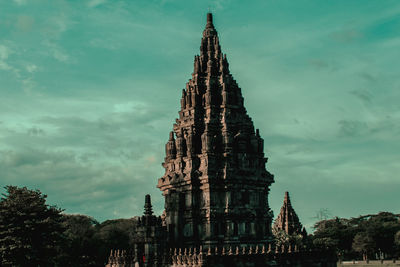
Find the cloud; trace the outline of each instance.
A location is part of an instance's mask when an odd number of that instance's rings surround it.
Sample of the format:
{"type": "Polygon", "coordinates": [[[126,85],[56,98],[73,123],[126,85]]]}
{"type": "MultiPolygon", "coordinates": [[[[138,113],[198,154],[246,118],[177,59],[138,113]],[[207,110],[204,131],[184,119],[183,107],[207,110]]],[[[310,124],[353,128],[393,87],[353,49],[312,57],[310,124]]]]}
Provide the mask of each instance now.
{"type": "Polygon", "coordinates": [[[90,46],[98,48],[102,48],[110,50],[118,50],[116,49],[120,48],[121,44],[111,40],[106,40],[99,38],[94,39],[89,41],[90,46]]]}
{"type": "Polygon", "coordinates": [[[1,159],[2,167],[17,168],[27,166],[36,166],[47,163],[56,164],[66,161],[70,161],[73,157],[73,154],[69,153],[58,153],[43,151],[36,150],[36,149],[27,148],[20,152],[11,150],[7,151],[2,151],[1,155],[2,155],[1,159]]]}
{"type": "Polygon", "coordinates": [[[31,127],[33,128],[29,128],[27,131],[28,135],[33,136],[40,136],[45,135],[45,131],[44,130],[37,127],[31,127]]]}
{"type": "Polygon", "coordinates": [[[130,102],[123,103],[119,103],[114,105],[114,111],[118,113],[130,112],[134,111],[138,112],[141,112],[141,110],[145,110],[148,108],[145,103],[135,102],[130,101],[130,102]]]}
{"type": "Polygon", "coordinates": [[[38,67],[34,64],[28,64],[24,67],[26,67],[26,71],[30,72],[28,73],[33,73],[37,71],[38,69],[38,67]]]}
{"type": "Polygon", "coordinates": [[[17,17],[16,28],[20,31],[26,32],[31,31],[35,21],[33,17],[25,15],[21,15],[17,17]]]}
{"type": "Polygon", "coordinates": [[[211,9],[208,11],[213,12],[217,11],[222,10],[227,6],[229,5],[230,1],[226,0],[213,0],[215,1],[211,1],[211,3],[209,7],[211,9]]]}
{"type": "Polygon", "coordinates": [[[347,43],[353,42],[362,38],[363,38],[363,34],[359,31],[354,29],[348,29],[350,30],[345,30],[336,32],[332,34],[332,38],[338,42],[347,43]]]}
{"type": "MultiPolygon", "coordinates": [[[[110,219],[110,216],[129,217],[142,213],[142,199],[145,193],[160,194],[155,186],[163,171],[160,165],[163,157],[164,143],[167,138],[167,131],[160,130],[160,125],[164,125],[167,121],[165,111],[161,108],[142,101],[132,101],[126,102],[113,100],[116,104],[108,106],[108,112],[97,114],[92,118],[87,114],[76,109],[81,103],[77,106],[73,102],[74,115],[78,112],[81,116],[60,116],[57,109],[53,110],[52,116],[39,116],[35,114],[22,124],[9,122],[0,124],[0,171],[2,175],[2,182],[6,184],[18,184],[40,189],[49,196],[49,200],[70,212],[77,212],[93,215],[100,220],[110,219]],[[154,164],[160,167],[153,169],[154,164]]],[[[159,214],[162,209],[162,197],[153,197],[155,208],[159,214]]],[[[58,101],[53,99],[49,103],[58,101]]]]}
{"type": "Polygon", "coordinates": [[[54,58],[58,60],[59,61],[64,62],[68,62],[70,57],[69,56],[68,54],[67,54],[59,48],[55,46],[52,46],[52,51],[54,58]]]}
{"type": "MultiPolygon", "coordinates": [[[[107,214],[115,213],[122,217],[128,217],[141,213],[142,200],[136,199],[144,194],[143,188],[147,192],[157,192],[154,186],[161,175],[161,168],[157,169],[145,167],[154,164],[155,160],[161,162],[160,156],[156,156],[153,151],[143,146],[140,153],[134,152],[135,156],[127,157],[122,165],[119,160],[115,160],[116,155],[109,155],[105,160],[101,160],[101,148],[81,150],[67,145],[57,144],[57,146],[51,146],[52,140],[42,134],[43,130],[36,128],[30,128],[27,133],[32,138],[40,138],[38,145],[31,142],[23,144],[19,147],[15,146],[8,150],[0,150],[0,169],[3,184],[13,184],[24,185],[34,188],[38,188],[49,195],[49,199],[55,204],[67,209],[67,212],[77,212],[89,214],[95,214],[98,219],[103,220],[108,219],[107,214]],[[43,150],[40,145],[44,141],[48,143],[43,150]],[[148,183],[149,178],[154,179],[154,183],[148,183]],[[131,199],[130,205],[122,204],[131,199]]],[[[157,209],[161,209],[160,200],[155,199],[157,209]]],[[[135,150],[135,145],[126,149],[135,150]]],[[[21,140],[27,138],[20,135],[21,140]]]]}
{"type": "Polygon", "coordinates": [[[92,8],[92,7],[96,7],[105,3],[106,3],[106,0],[92,0],[88,2],[88,6],[92,8]]]}
{"type": "Polygon", "coordinates": [[[372,75],[369,73],[365,72],[362,72],[358,75],[364,79],[369,82],[373,82],[376,81],[376,78],[372,75]]]}
{"type": "Polygon", "coordinates": [[[338,70],[338,68],[334,62],[329,62],[328,60],[319,58],[316,58],[309,60],[309,64],[315,68],[315,69],[319,70],[323,70],[334,71],[338,70]]]}
{"type": "Polygon", "coordinates": [[[47,48],[47,53],[55,59],[59,61],[64,63],[71,62],[70,58],[71,58],[69,54],[68,53],[64,51],[64,49],[55,42],[50,41],[48,40],[44,40],[43,43],[47,48]]]}
{"type": "Polygon", "coordinates": [[[64,12],[61,12],[53,14],[47,19],[48,22],[42,30],[41,28],[41,32],[47,39],[47,41],[55,41],[60,39],[65,32],[69,30],[72,26],[76,24],[76,21],[72,20],[68,15],[69,14],[64,12]]]}
{"type": "Polygon", "coordinates": [[[12,0],[18,5],[25,5],[27,1],[28,0],[12,0]]]}
{"type": "Polygon", "coordinates": [[[382,46],[387,47],[391,49],[394,47],[395,48],[400,46],[400,37],[397,37],[393,38],[389,38],[385,40],[384,40],[381,42],[382,46]]]}
{"type": "Polygon", "coordinates": [[[3,45],[0,44],[0,70],[8,70],[12,69],[8,64],[6,61],[11,53],[12,53],[11,48],[10,50],[7,46],[3,45]]]}
{"type": "Polygon", "coordinates": [[[337,123],[340,125],[339,135],[342,136],[349,136],[353,137],[361,135],[366,133],[368,129],[367,123],[359,121],[354,121],[342,120],[337,123]]]}
{"type": "Polygon", "coordinates": [[[46,19],[47,23],[40,28],[40,33],[43,37],[43,40],[41,42],[46,48],[47,53],[58,61],[64,63],[72,63],[76,61],[76,59],[72,57],[65,47],[63,39],[70,29],[74,27],[77,23],[69,13],[62,10],[57,11],[52,14],[46,19]]]}
{"type": "Polygon", "coordinates": [[[358,98],[366,105],[370,105],[372,101],[372,97],[369,91],[365,90],[354,90],[350,92],[350,93],[358,98]]]}
{"type": "MultiPolygon", "coordinates": [[[[122,168],[111,164],[101,166],[82,163],[77,155],[70,151],[57,151],[53,152],[28,148],[21,151],[0,151],[0,168],[2,175],[2,183],[23,185],[33,188],[38,188],[48,195],[52,204],[57,204],[69,212],[79,212],[89,214],[111,214],[115,213],[120,217],[130,217],[141,212],[142,200],[137,198],[144,194],[141,190],[154,191],[147,185],[147,175],[157,178],[157,173],[144,171],[135,172],[136,166],[122,168]],[[130,204],[121,204],[126,202],[127,200],[130,204]]],[[[102,221],[110,217],[96,215],[102,221]]]]}

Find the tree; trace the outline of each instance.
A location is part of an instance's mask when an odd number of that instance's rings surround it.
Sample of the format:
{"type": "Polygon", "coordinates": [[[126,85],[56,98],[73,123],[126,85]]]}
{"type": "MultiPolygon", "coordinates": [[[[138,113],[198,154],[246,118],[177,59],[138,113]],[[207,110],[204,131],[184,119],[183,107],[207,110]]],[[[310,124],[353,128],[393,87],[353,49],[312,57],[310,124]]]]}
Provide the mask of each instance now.
{"type": "Polygon", "coordinates": [[[394,239],[395,245],[397,249],[397,255],[399,254],[400,250],[400,230],[395,234],[394,239]]]}
{"type": "Polygon", "coordinates": [[[358,232],[354,238],[354,239],[352,247],[357,252],[362,253],[363,257],[363,261],[368,259],[368,255],[372,253],[375,249],[376,245],[373,239],[368,233],[362,232],[359,233],[358,232]]]}
{"type": "Polygon", "coordinates": [[[400,230],[400,225],[399,216],[388,212],[380,212],[379,214],[372,216],[369,220],[367,229],[370,234],[376,242],[376,247],[380,250],[386,255],[390,255],[394,253],[395,241],[394,239],[396,232],[400,230]]]}
{"type": "Polygon", "coordinates": [[[355,233],[354,228],[349,226],[349,220],[342,218],[336,217],[333,219],[325,220],[317,222],[314,226],[315,231],[313,237],[313,243],[316,247],[321,248],[335,249],[336,251],[341,253],[350,251],[352,243],[355,233]]]}
{"type": "Polygon", "coordinates": [[[95,238],[96,228],[99,224],[97,221],[90,217],[85,215],[75,215],[65,214],[63,217],[63,225],[65,229],[64,233],[65,241],[61,249],[59,257],[59,264],[62,266],[96,266],[103,265],[102,256],[99,252],[100,242],[99,238],[95,238]]]}
{"type": "MultiPolygon", "coordinates": [[[[340,254],[349,259],[353,258],[361,253],[365,257],[369,254],[374,254],[380,252],[386,257],[394,257],[397,255],[396,248],[396,234],[400,229],[400,215],[387,212],[381,212],[377,214],[370,214],[348,219],[342,218],[336,218],[317,222],[314,227],[315,231],[313,235],[313,243],[316,247],[327,248],[335,248],[340,254]]],[[[398,238],[400,241],[400,233],[398,238]]]]}
{"type": "Polygon", "coordinates": [[[290,240],[290,236],[283,230],[278,229],[274,227],[273,226],[272,230],[275,240],[275,245],[279,247],[283,246],[282,245],[286,246],[289,245],[290,240]]]}
{"type": "Polygon", "coordinates": [[[386,255],[391,255],[392,257],[395,253],[395,236],[396,232],[400,230],[400,216],[389,212],[381,212],[377,214],[361,216],[360,217],[351,219],[351,223],[356,226],[357,226],[358,230],[356,231],[367,233],[370,238],[374,241],[375,245],[376,252],[381,251],[386,255]]]}
{"type": "Polygon", "coordinates": [[[5,266],[54,266],[58,248],[62,240],[62,231],[63,233],[61,209],[46,204],[46,200],[47,196],[43,194],[38,190],[30,190],[25,187],[21,188],[14,186],[5,186],[6,194],[2,194],[0,202],[0,256],[1,264],[5,266]]]}
{"type": "Polygon", "coordinates": [[[290,235],[285,232],[284,230],[278,229],[276,226],[272,227],[272,232],[274,236],[275,241],[275,245],[279,247],[284,246],[292,245],[296,245],[298,247],[302,247],[304,244],[304,239],[307,235],[304,236],[300,233],[294,233],[290,235]]]}

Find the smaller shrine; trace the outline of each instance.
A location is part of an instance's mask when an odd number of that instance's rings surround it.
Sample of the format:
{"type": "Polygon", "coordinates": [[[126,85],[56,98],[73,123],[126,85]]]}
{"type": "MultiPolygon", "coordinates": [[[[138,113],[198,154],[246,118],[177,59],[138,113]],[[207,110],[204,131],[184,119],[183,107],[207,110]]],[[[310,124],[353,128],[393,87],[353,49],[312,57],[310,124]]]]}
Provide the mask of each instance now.
{"type": "Polygon", "coordinates": [[[276,230],[280,230],[285,232],[285,233],[289,235],[296,234],[302,234],[305,230],[305,229],[300,222],[298,217],[291,203],[289,195],[289,192],[285,192],[284,201],[282,206],[280,212],[275,220],[273,228],[276,230]]]}

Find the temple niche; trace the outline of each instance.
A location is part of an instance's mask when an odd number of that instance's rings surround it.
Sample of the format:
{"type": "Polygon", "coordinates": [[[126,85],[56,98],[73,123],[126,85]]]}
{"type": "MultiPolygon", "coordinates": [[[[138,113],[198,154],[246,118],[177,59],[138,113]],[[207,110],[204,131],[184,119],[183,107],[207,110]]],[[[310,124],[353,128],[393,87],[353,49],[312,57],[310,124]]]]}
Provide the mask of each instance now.
{"type": "Polygon", "coordinates": [[[166,146],[166,155],[164,163],[165,173],[159,180],[157,186],[162,192],[166,200],[165,207],[165,221],[169,234],[168,244],[175,246],[192,245],[232,245],[240,243],[260,245],[272,239],[271,228],[272,215],[268,203],[269,187],[274,180],[272,175],[265,168],[266,159],[263,150],[263,141],[247,113],[243,103],[243,97],[240,88],[230,73],[227,57],[222,53],[217,32],[213,24],[212,15],[208,13],[207,21],[200,47],[200,55],[195,55],[193,76],[182,91],[181,109],[166,146]]]}

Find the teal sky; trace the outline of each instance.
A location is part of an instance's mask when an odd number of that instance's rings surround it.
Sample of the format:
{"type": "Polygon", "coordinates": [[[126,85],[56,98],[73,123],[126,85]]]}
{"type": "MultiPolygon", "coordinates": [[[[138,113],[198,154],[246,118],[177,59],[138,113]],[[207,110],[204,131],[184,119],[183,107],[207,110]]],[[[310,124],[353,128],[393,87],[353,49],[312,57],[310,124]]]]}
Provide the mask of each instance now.
{"type": "Polygon", "coordinates": [[[181,90],[192,74],[194,55],[199,53],[200,40],[208,7],[214,14],[214,23],[219,33],[223,52],[227,53],[231,71],[242,89],[247,110],[265,140],[265,150],[269,160],[267,167],[275,176],[275,183],[271,186],[270,203],[276,215],[279,211],[285,190],[290,192],[293,204],[303,223],[310,227],[318,210],[327,208],[333,216],[347,217],[382,211],[399,212],[400,169],[400,1],[345,0],[327,1],[236,1],[232,0],[198,1],[157,0],[147,1],[121,0],[0,0],[0,186],[11,184],[36,188],[47,194],[50,202],[66,209],[67,213],[80,213],[90,215],[100,221],[116,218],[126,218],[142,214],[145,193],[151,193],[156,211],[160,214],[163,208],[163,199],[156,185],[163,172],[164,145],[177,115],[181,90]]]}

